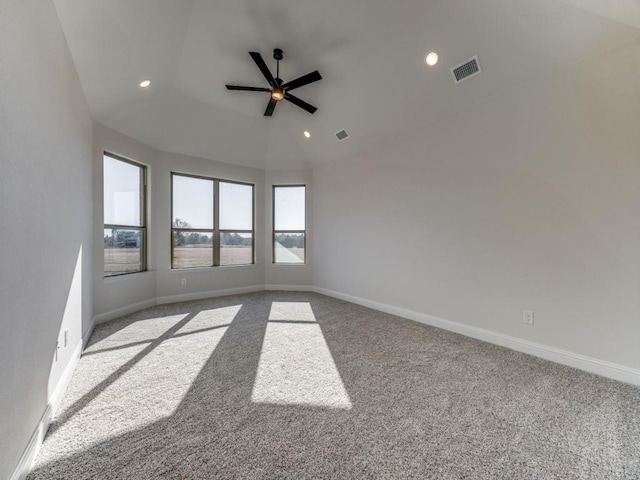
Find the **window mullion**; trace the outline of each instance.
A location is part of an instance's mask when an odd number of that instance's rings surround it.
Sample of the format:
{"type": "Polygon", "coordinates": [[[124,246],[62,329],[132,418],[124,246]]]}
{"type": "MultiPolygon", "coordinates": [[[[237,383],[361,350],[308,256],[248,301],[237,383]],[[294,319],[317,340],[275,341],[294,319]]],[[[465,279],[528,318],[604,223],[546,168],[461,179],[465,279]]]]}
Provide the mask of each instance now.
{"type": "Polygon", "coordinates": [[[214,238],[213,251],[213,266],[220,266],[220,247],[219,210],[219,180],[214,178],[214,196],[213,200],[214,204],[213,213],[214,238]]]}
{"type": "Polygon", "coordinates": [[[272,188],[272,202],[271,209],[272,221],[271,250],[271,259],[272,263],[276,263],[276,237],[275,220],[275,216],[276,194],[277,186],[273,185],[272,188]]]}

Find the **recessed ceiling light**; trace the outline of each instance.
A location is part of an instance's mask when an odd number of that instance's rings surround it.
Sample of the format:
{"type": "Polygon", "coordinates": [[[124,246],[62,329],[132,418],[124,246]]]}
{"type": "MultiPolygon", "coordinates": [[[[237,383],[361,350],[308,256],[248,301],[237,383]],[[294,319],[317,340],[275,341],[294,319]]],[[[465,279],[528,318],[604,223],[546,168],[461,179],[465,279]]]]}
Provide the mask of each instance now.
{"type": "Polygon", "coordinates": [[[438,53],[436,51],[432,50],[426,54],[425,59],[426,64],[431,67],[436,65],[438,63],[439,57],[438,53]]]}
{"type": "Polygon", "coordinates": [[[141,82],[140,82],[139,86],[143,88],[150,86],[150,80],[145,80],[141,82]]]}
{"type": "Polygon", "coordinates": [[[310,138],[311,135],[309,131],[304,131],[304,135],[306,138],[310,138]]]}

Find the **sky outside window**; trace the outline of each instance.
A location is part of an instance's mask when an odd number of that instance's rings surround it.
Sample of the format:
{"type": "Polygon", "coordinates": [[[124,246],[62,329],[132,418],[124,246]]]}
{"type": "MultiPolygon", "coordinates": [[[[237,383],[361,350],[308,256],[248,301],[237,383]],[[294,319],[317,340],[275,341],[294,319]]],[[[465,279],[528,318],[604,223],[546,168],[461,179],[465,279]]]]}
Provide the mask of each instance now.
{"type": "Polygon", "coordinates": [[[104,155],[104,224],[141,226],[141,208],[140,204],[141,196],[141,167],[104,155]]]}
{"type": "Polygon", "coordinates": [[[253,186],[219,181],[219,192],[220,212],[219,226],[221,230],[253,230],[253,186]]]}
{"type": "Polygon", "coordinates": [[[181,224],[178,228],[191,228],[213,230],[213,188],[214,182],[211,180],[177,175],[173,175],[173,217],[172,222],[175,228],[177,219],[188,224],[187,225],[181,224]]]}
{"type": "Polygon", "coordinates": [[[305,230],[305,186],[297,186],[295,187],[276,187],[274,190],[274,226],[276,231],[294,231],[305,230]]]}

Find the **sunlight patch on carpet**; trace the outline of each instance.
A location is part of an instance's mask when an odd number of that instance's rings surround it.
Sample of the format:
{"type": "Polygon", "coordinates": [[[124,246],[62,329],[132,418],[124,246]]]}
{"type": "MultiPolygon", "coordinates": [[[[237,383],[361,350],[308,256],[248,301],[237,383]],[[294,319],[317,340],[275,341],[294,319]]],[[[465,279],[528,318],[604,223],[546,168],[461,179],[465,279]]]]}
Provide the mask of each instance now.
{"type": "Polygon", "coordinates": [[[272,302],[269,317],[269,321],[306,321],[315,322],[316,320],[309,302],[272,302]]]}
{"type": "Polygon", "coordinates": [[[197,314],[185,325],[176,332],[176,335],[214,328],[219,327],[228,326],[234,319],[243,305],[238,305],[201,311],[197,314]]]}
{"type": "Polygon", "coordinates": [[[187,314],[180,314],[161,317],[156,317],[143,320],[139,320],[119,330],[105,338],[92,344],[85,350],[84,354],[110,348],[118,348],[126,346],[129,344],[141,342],[152,342],[165,333],[189,315],[187,314]]]}
{"type": "MultiPolygon", "coordinates": [[[[74,438],[73,431],[83,431],[83,441],[67,443],[65,447],[67,455],[76,451],[84,450],[107,440],[144,427],[174,414],[205,364],[214,351],[242,306],[238,306],[200,311],[183,326],[170,336],[154,345],[163,334],[186,318],[188,314],[137,321],[99,343],[101,347],[110,349],[96,351],[84,358],[80,368],[96,370],[84,374],[91,379],[76,391],[72,391],[66,403],[72,405],[105,381],[113,381],[50,434],[51,438],[74,438]],[[117,378],[118,370],[141,354],[144,355],[117,378]],[[150,341],[132,346],[126,346],[132,342],[143,338],[150,341]]],[[[63,419],[66,412],[60,411],[63,419]]]]}
{"type": "Polygon", "coordinates": [[[269,322],[266,329],[251,400],[258,403],[313,406],[340,409],[350,409],[352,405],[335,363],[319,325],[314,322],[315,318],[309,303],[285,302],[273,302],[269,322]]]}
{"type": "Polygon", "coordinates": [[[109,386],[72,418],[58,429],[54,434],[65,436],[65,430],[81,429],[85,431],[85,442],[77,448],[84,449],[109,439],[151,424],[171,415],[176,411],[198,374],[226,331],[227,327],[165,340],[109,386]],[[109,423],[104,423],[105,415],[109,418],[109,423]]]}

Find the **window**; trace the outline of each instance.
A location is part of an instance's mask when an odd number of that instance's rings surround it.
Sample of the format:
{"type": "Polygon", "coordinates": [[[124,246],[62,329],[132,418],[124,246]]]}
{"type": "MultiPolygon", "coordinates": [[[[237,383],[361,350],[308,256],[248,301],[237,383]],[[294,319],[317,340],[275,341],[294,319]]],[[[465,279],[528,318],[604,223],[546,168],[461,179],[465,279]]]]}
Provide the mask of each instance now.
{"type": "Polygon", "coordinates": [[[186,268],[208,266],[213,266],[214,218],[214,180],[173,174],[172,179],[172,225],[173,229],[172,236],[172,268],[186,268]]]}
{"type": "Polygon", "coordinates": [[[305,213],[306,205],[305,201],[306,187],[302,185],[290,185],[286,186],[273,186],[273,263],[301,264],[306,262],[306,226],[305,213]]]}
{"type": "Polygon", "coordinates": [[[172,265],[173,269],[234,265],[254,264],[254,185],[183,174],[172,173],[172,265]]]}
{"type": "Polygon", "coordinates": [[[103,157],[104,235],[104,277],[140,272],[146,269],[146,168],[134,162],[105,153],[103,157]]]}
{"type": "Polygon", "coordinates": [[[253,186],[250,185],[219,181],[219,197],[220,265],[249,264],[253,263],[253,186]]]}

